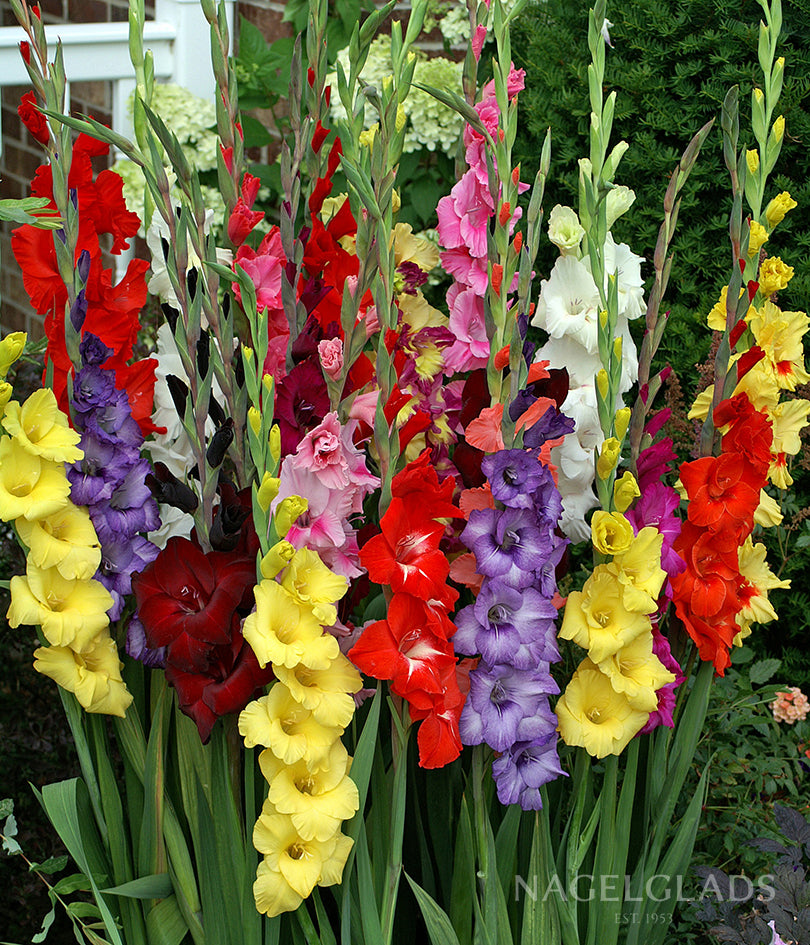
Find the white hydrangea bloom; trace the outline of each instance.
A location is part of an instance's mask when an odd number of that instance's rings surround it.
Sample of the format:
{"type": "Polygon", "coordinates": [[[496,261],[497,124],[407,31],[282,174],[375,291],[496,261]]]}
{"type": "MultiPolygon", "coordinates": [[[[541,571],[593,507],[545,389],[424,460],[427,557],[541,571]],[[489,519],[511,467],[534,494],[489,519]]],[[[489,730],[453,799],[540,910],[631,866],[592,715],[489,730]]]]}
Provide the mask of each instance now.
{"type": "Polygon", "coordinates": [[[438,24],[443,37],[450,46],[465,45],[470,35],[470,29],[469,14],[465,3],[457,3],[450,6],[438,24]]]}
{"type": "MultiPolygon", "coordinates": [[[[402,149],[407,153],[424,148],[430,150],[454,151],[463,129],[463,119],[457,112],[444,105],[428,93],[412,87],[403,107],[407,121],[402,149]]],[[[461,95],[463,64],[441,57],[427,58],[422,52],[418,52],[413,82],[454,91],[461,95]]],[[[371,45],[368,57],[360,76],[363,82],[378,89],[391,74],[391,36],[378,36],[371,45]]],[[[336,74],[331,77],[331,115],[334,122],[346,119],[346,112],[339,98],[336,74]]],[[[371,106],[365,109],[364,126],[369,129],[379,118],[371,106]]],[[[349,49],[339,51],[337,59],[348,77],[349,71],[349,49]]]]}

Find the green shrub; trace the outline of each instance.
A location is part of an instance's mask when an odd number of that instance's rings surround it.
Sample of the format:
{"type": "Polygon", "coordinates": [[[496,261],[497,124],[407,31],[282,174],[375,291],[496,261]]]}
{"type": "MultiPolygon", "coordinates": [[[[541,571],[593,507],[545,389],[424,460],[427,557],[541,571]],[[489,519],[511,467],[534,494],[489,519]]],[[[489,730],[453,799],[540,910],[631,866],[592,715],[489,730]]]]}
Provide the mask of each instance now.
{"type": "MultiPolygon", "coordinates": [[[[761,9],[756,0],[634,0],[630,3],[608,4],[612,49],[607,50],[607,87],[618,92],[613,140],[626,139],[630,145],[616,178],[636,191],[636,206],[616,224],[616,237],[629,243],[633,250],[651,260],[662,216],[661,204],[669,175],[690,138],[712,117],[719,117],[684,191],[675,244],[676,257],[665,307],[679,317],[678,344],[667,353],[687,350],[693,364],[692,340],[701,354],[709,346],[703,318],[727,280],[732,263],[727,224],[731,203],[729,177],[723,165],[719,110],[729,86],[740,85],[741,142],[754,142],[750,126],[750,94],[759,74],[757,40],[761,9]]],[[[548,0],[530,5],[513,34],[514,63],[526,70],[526,90],[521,96],[522,121],[515,150],[516,156],[532,168],[549,124],[552,129],[552,172],[545,202],[549,210],[556,202],[576,206],[578,158],[587,155],[588,101],[586,28],[590,0],[548,0]]],[[[788,189],[800,206],[780,227],[767,247],[797,269],[784,301],[788,307],[806,309],[810,303],[810,183],[807,145],[810,140],[810,0],[785,1],[782,52],[786,59],[785,83],[779,108],[787,120],[786,141],[766,198],[788,189]]],[[[550,250],[540,269],[549,268],[555,256],[550,250]]]]}

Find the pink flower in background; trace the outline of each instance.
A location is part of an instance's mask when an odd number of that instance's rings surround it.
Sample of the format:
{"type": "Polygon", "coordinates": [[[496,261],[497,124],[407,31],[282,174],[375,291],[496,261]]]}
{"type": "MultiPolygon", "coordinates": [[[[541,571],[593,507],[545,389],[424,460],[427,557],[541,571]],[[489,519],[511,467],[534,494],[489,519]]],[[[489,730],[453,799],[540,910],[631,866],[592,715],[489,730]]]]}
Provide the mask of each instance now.
{"type": "Polygon", "coordinates": [[[326,376],[332,380],[337,380],[340,376],[343,366],[344,361],[343,354],[343,344],[340,338],[322,339],[318,344],[318,351],[320,362],[326,376]]]}
{"type": "Polygon", "coordinates": [[[791,725],[798,721],[803,721],[810,711],[810,703],[807,698],[798,687],[789,687],[787,691],[777,693],[777,697],[771,705],[772,712],[775,720],[784,722],[791,725]]]}

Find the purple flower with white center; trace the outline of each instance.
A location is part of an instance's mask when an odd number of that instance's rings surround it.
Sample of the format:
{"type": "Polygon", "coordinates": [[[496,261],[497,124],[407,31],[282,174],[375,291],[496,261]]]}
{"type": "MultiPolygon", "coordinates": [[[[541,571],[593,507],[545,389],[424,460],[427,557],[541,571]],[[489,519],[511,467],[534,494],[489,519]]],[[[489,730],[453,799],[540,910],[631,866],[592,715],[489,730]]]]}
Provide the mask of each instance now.
{"type": "Polygon", "coordinates": [[[457,632],[452,639],[457,652],[469,654],[479,653],[487,664],[508,662],[520,669],[530,668],[540,662],[550,662],[560,659],[553,622],[557,615],[556,607],[531,586],[520,591],[501,581],[494,579],[484,583],[474,605],[463,609],[456,617],[457,632]]]}
{"type": "Polygon", "coordinates": [[[549,536],[540,528],[534,510],[522,509],[477,509],[470,513],[468,523],[461,535],[462,541],[475,553],[477,572],[486,577],[499,577],[516,587],[525,587],[534,582],[534,570],[546,560],[549,550],[549,536]]]}
{"type": "Polygon", "coordinates": [[[547,735],[534,741],[516,744],[494,761],[492,767],[499,800],[504,805],[517,803],[525,810],[540,810],[542,806],[540,788],[545,784],[566,773],[561,768],[557,751],[556,719],[552,714],[552,727],[547,735]]]}
{"type": "Polygon", "coordinates": [[[534,508],[533,494],[541,485],[550,471],[539,462],[536,454],[517,449],[511,449],[486,456],[482,461],[481,468],[489,480],[493,497],[510,508],[534,508]]]}
{"type": "Polygon", "coordinates": [[[117,395],[113,377],[110,372],[94,366],[86,366],[79,372],[74,381],[73,396],[73,411],[83,414],[92,412],[104,407],[111,400],[117,395]]]}
{"type": "Polygon", "coordinates": [[[548,672],[546,664],[532,670],[518,670],[507,664],[488,665],[482,662],[470,674],[470,691],[460,719],[460,731],[463,744],[476,744],[485,742],[496,751],[504,751],[517,741],[520,731],[526,740],[534,737],[536,726],[544,721],[543,705],[549,714],[547,695],[559,692],[558,687],[548,672]]]}

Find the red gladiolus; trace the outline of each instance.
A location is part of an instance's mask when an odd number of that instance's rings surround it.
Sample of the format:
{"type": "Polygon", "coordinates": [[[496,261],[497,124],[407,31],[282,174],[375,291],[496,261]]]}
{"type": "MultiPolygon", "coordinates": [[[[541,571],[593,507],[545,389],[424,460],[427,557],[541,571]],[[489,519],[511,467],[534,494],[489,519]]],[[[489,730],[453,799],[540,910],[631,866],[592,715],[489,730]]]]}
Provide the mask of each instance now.
{"type": "MultiPolygon", "coordinates": [[[[35,92],[29,91],[22,96],[20,104],[17,109],[19,117],[30,133],[40,144],[47,144],[49,140],[49,131],[46,119],[38,109],[35,92]]],[[[26,60],[30,62],[30,51],[26,60]]]]}
{"type": "Polygon", "coordinates": [[[459,719],[465,699],[458,686],[455,654],[450,639],[456,629],[448,615],[459,594],[446,584],[450,563],[439,547],[444,531],[443,519],[462,516],[451,500],[454,484],[451,478],[440,484],[427,450],[392,479],[392,500],[380,523],[382,532],[366,542],[359,553],[372,581],[393,588],[386,619],[368,625],[348,655],[363,672],[376,678],[391,680],[391,691],[409,702],[412,720],[421,721],[418,738],[421,767],[440,767],[457,758],[461,750],[459,719]]]}
{"type": "Polygon", "coordinates": [[[753,515],[759,503],[760,481],[755,472],[742,454],[734,452],[715,457],[705,457],[689,463],[682,464],[680,471],[681,480],[689,495],[688,518],[693,524],[706,526],[713,531],[721,529],[732,529],[739,535],[749,534],[753,526],[753,515]]]}
{"type": "Polygon", "coordinates": [[[391,690],[397,695],[409,699],[414,692],[436,696],[443,693],[442,673],[447,667],[455,665],[456,659],[448,637],[455,629],[445,614],[424,604],[422,600],[405,593],[393,594],[386,620],[378,621],[365,628],[358,642],[348,655],[360,670],[375,678],[392,680],[391,690]]]}

